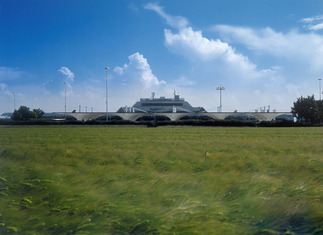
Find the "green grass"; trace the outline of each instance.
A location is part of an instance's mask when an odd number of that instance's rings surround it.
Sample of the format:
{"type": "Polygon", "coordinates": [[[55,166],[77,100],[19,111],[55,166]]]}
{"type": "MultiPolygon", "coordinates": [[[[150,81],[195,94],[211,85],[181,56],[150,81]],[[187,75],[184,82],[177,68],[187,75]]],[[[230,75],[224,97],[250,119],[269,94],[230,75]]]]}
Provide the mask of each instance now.
{"type": "Polygon", "coordinates": [[[107,127],[0,127],[0,234],[161,234],[323,234],[323,128],[210,128],[188,127],[177,128],[107,127]]]}

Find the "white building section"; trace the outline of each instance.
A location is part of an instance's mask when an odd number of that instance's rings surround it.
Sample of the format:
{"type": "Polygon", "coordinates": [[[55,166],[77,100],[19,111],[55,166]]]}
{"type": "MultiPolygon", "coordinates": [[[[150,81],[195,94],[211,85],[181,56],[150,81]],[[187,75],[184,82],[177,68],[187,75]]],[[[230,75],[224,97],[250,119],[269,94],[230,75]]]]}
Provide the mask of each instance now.
{"type": "MultiPolygon", "coordinates": [[[[206,110],[202,107],[193,107],[183,98],[182,98],[174,92],[174,98],[167,98],[165,97],[155,98],[155,94],[156,93],[152,92],[151,98],[141,98],[140,101],[136,102],[132,107],[131,111],[135,113],[206,113],[206,110]]],[[[129,113],[129,109],[126,105],[125,107],[121,107],[117,112],[118,113],[129,113]]]]}

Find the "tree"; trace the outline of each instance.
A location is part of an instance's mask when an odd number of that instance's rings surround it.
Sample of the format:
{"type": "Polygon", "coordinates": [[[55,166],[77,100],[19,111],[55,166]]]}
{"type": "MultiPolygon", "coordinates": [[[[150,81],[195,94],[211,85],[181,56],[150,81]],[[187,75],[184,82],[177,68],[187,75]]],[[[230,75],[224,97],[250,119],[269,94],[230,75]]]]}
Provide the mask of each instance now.
{"type": "Polygon", "coordinates": [[[39,108],[37,109],[33,109],[33,111],[34,117],[38,119],[38,118],[42,118],[44,116],[45,112],[39,108]]]}
{"type": "Polygon", "coordinates": [[[20,108],[19,109],[14,111],[12,119],[16,121],[25,121],[30,119],[31,118],[40,118],[45,114],[43,110],[39,109],[34,109],[32,112],[29,107],[24,106],[20,106],[20,108]]]}
{"type": "Polygon", "coordinates": [[[296,102],[294,102],[294,107],[292,107],[292,111],[291,111],[295,117],[299,120],[305,121],[305,123],[312,123],[312,124],[319,120],[319,111],[318,102],[314,99],[314,95],[306,97],[307,98],[300,96],[302,97],[298,98],[296,102]]]}
{"type": "Polygon", "coordinates": [[[320,125],[323,120],[323,100],[319,100],[317,101],[318,111],[318,118],[320,125]]]}
{"type": "Polygon", "coordinates": [[[33,118],[34,116],[33,112],[31,111],[30,110],[28,107],[24,106],[20,106],[20,108],[19,109],[14,111],[12,119],[18,121],[25,121],[29,119],[29,118],[33,118]]]}

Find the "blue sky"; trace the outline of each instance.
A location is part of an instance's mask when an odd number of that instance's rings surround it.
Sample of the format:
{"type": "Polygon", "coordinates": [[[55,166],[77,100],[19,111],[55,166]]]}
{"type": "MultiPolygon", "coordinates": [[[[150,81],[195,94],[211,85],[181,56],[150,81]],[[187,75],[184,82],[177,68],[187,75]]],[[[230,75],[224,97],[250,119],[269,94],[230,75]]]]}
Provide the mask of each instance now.
{"type": "Polygon", "coordinates": [[[323,77],[323,1],[319,0],[189,0],[132,1],[128,0],[1,0],[0,5],[0,113],[13,111],[15,91],[16,108],[22,105],[32,108],[40,108],[47,112],[64,111],[64,83],[66,81],[67,111],[78,110],[80,104],[82,111],[105,111],[105,67],[109,67],[108,78],[109,111],[115,111],[122,106],[131,106],[142,97],[150,97],[151,92],[155,92],[157,97],[161,96],[172,97],[175,90],[194,106],[202,106],[208,111],[216,111],[220,100],[219,93],[216,89],[219,85],[226,87],[222,94],[223,111],[251,111],[269,105],[278,111],[289,111],[297,97],[311,95],[319,98],[319,78],[323,77]]]}

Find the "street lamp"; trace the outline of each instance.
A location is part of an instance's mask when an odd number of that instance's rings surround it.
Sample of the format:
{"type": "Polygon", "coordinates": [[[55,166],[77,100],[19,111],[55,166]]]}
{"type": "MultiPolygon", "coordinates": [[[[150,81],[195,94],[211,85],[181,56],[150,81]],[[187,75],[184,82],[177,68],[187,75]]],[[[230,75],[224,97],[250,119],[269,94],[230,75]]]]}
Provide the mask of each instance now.
{"type": "Polygon", "coordinates": [[[321,101],[321,93],[322,95],[321,88],[321,80],[323,79],[319,78],[318,81],[319,79],[319,96],[321,101]]]}
{"type": "Polygon", "coordinates": [[[16,92],[13,92],[14,98],[14,112],[16,109],[16,92]]]}
{"type": "Polygon", "coordinates": [[[108,72],[109,68],[107,67],[105,68],[106,72],[106,120],[108,123],[108,72]]]}
{"type": "Polygon", "coordinates": [[[221,112],[222,112],[222,90],[224,90],[226,89],[222,86],[220,86],[215,89],[220,91],[220,106],[218,107],[218,111],[221,112]]]}
{"type": "Polygon", "coordinates": [[[66,119],[66,106],[67,108],[66,103],[66,88],[67,82],[64,82],[65,88],[65,107],[64,105],[65,109],[65,121],[66,119]]]}

